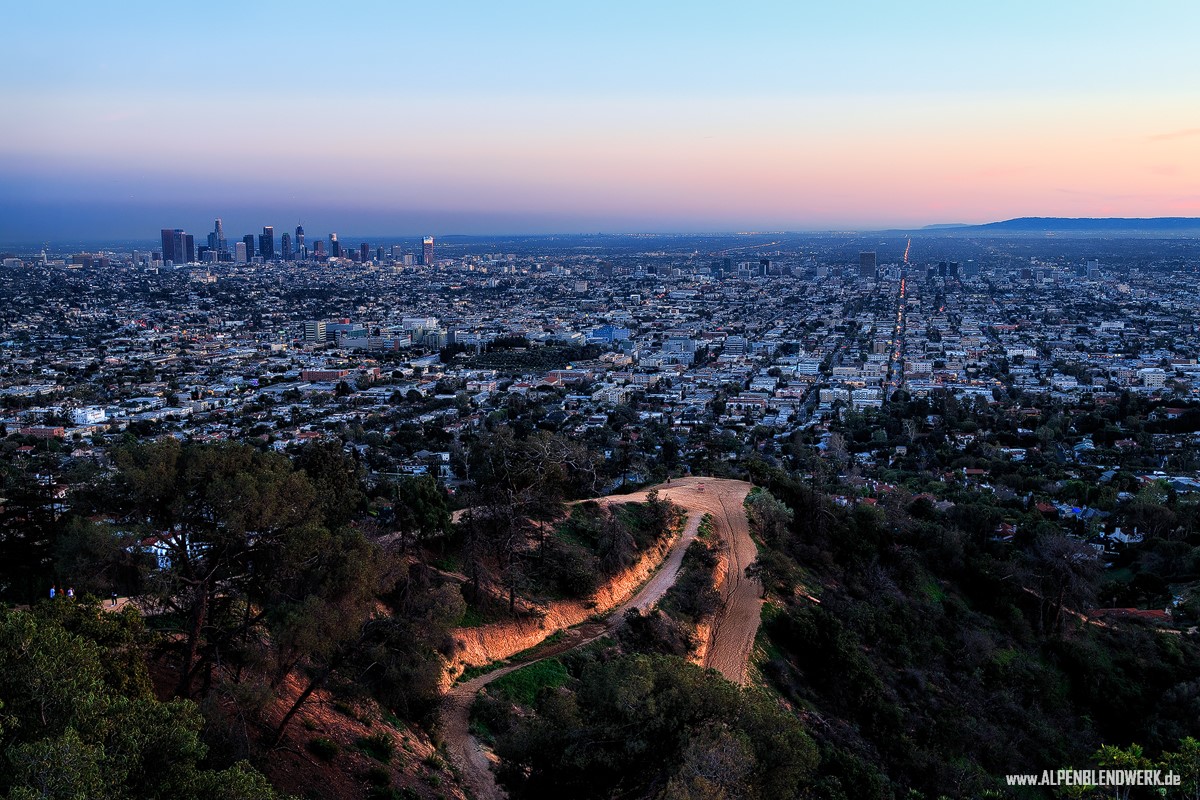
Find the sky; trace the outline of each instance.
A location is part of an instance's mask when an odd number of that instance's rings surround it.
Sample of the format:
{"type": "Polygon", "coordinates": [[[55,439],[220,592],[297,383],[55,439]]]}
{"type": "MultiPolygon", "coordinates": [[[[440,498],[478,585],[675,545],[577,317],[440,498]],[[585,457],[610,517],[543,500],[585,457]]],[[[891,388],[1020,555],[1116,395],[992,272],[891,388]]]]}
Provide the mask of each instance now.
{"type": "Polygon", "coordinates": [[[1037,216],[1200,216],[1200,63],[1195,44],[1200,5],[1193,2],[782,2],[592,2],[269,2],[59,2],[9,4],[0,66],[0,241],[152,237],[164,226],[205,233],[219,215],[230,238],[273,224],[280,231],[302,220],[310,235],[331,231],[417,234],[874,229],[1037,216]]]}

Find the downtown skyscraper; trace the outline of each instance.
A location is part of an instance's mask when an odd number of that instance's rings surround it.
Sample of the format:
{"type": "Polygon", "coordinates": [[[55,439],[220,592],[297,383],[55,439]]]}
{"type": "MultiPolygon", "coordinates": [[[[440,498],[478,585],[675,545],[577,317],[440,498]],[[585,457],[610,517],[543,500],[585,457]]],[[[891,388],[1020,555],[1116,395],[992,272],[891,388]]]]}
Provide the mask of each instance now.
{"type": "Polygon", "coordinates": [[[259,238],[259,253],[264,261],[271,261],[275,258],[274,235],[272,226],[264,226],[261,234],[259,238]]]}
{"type": "Polygon", "coordinates": [[[207,239],[208,249],[213,253],[217,254],[217,260],[221,260],[220,256],[228,253],[228,244],[223,229],[222,220],[218,217],[215,221],[214,230],[208,234],[207,239]]]}

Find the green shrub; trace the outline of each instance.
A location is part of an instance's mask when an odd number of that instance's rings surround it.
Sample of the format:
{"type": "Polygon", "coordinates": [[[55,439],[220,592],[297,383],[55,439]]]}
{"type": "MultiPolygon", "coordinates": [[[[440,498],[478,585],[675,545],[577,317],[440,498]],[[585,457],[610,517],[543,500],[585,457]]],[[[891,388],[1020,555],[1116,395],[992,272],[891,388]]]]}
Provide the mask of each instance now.
{"type": "Polygon", "coordinates": [[[565,684],[570,677],[563,663],[554,657],[533,664],[505,675],[493,682],[489,688],[491,693],[520,705],[531,706],[543,688],[556,688],[565,684]]]}
{"type": "Polygon", "coordinates": [[[319,737],[309,740],[306,746],[308,751],[323,761],[329,762],[336,756],[340,749],[336,743],[326,738],[319,737]]]}
{"type": "Polygon", "coordinates": [[[390,785],[391,781],[391,773],[386,769],[380,766],[373,766],[366,771],[364,776],[365,780],[373,786],[380,787],[385,787],[390,785]]]}
{"type": "Polygon", "coordinates": [[[392,738],[382,731],[365,737],[359,737],[356,742],[358,748],[368,755],[385,764],[390,762],[395,748],[392,738]]]}

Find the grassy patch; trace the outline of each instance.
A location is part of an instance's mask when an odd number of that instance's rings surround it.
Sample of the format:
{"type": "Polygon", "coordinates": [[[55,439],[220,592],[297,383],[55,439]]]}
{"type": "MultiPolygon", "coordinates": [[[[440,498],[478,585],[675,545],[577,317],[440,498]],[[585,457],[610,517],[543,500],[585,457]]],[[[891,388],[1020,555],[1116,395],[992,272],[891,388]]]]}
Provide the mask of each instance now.
{"type": "Polygon", "coordinates": [[[362,737],[356,739],[356,745],[366,754],[385,764],[390,762],[394,752],[394,743],[391,737],[381,732],[362,737]]]}
{"type": "Polygon", "coordinates": [[[460,555],[452,553],[450,554],[442,555],[431,561],[434,567],[444,572],[453,573],[461,572],[462,566],[462,560],[460,555]]]}
{"type": "Polygon", "coordinates": [[[1134,574],[1132,570],[1128,567],[1120,567],[1122,568],[1113,569],[1106,572],[1106,577],[1110,580],[1122,583],[1128,583],[1132,581],[1134,574]]]}
{"type": "Polygon", "coordinates": [[[553,535],[560,540],[594,550],[599,539],[601,518],[603,512],[600,506],[594,501],[585,501],[572,506],[568,518],[560,522],[554,526],[553,535]]]}
{"type": "Polygon", "coordinates": [[[326,738],[315,738],[308,741],[306,746],[307,750],[322,761],[329,762],[336,756],[340,749],[336,743],[326,738]]]}
{"type": "Polygon", "coordinates": [[[456,683],[464,683],[473,679],[489,673],[505,665],[503,661],[497,661],[481,666],[467,666],[456,680],[456,683]]]}
{"type": "Polygon", "coordinates": [[[930,579],[921,584],[921,591],[926,598],[934,603],[941,603],[946,597],[945,591],[934,579],[930,579]]]}
{"type": "Polygon", "coordinates": [[[567,670],[560,660],[551,658],[530,665],[503,676],[490,685],[489,691],[512,702],[526,706],[532,706],[542,688],[556,688],[565,684],[569,678],[567,670]]]}
{"type": "Polygon", "coordinates": [[[468,606],[464,612],[462,617],[459,621],[458,626],[463,628],[480,627],[486,623],[486,618],[482,611],[474,607],[468,606]]]}

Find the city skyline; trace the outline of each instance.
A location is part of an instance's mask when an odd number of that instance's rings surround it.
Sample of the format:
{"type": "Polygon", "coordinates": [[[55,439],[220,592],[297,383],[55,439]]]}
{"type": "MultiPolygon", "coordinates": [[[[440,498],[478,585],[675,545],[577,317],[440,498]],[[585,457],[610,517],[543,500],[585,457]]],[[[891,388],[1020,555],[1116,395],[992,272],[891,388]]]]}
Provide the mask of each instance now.
{"type": "Polygon", "coordinates": [[[323,230],[489,233],[874,229],[1037,216],[1188,216],[1200,214],[1198,86],[1190,78],[1188,34],[1200,11],[1173,4],[1068,3],[967,10],[928,2],[896,8],[877,3],[839,9],[757,3],[734,12],[714,4],[648,8],[617,4],[600,13],[539,3],[501,9],[470,3],[399,9],[369,4],[335,17],[316,5],[259,4],[250,9],[215,2],[206,14],[239,23],[211,36],[191,27],[187,10],[132,4],[118,10],[21,7],[12,13],[13,47],[0,56],[7,80],[0,93],[16,122],[0,134],[0,240],[146,235],[171,219],[204,219],[218,209],[232,229],[257,230],[255,220],[303,218],[323,230]],[[256,37],[263,25],[274,31],[268,47],[256,37]]]}

